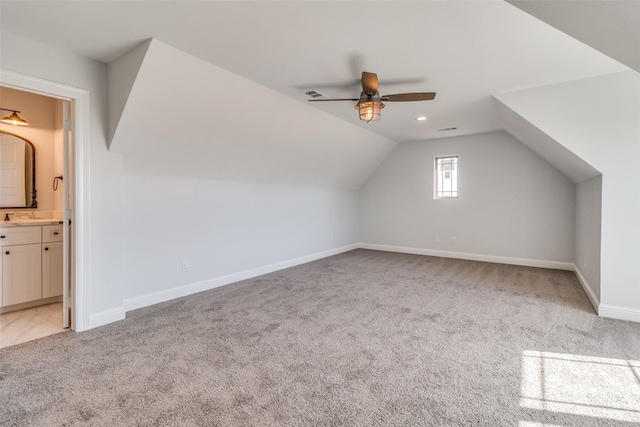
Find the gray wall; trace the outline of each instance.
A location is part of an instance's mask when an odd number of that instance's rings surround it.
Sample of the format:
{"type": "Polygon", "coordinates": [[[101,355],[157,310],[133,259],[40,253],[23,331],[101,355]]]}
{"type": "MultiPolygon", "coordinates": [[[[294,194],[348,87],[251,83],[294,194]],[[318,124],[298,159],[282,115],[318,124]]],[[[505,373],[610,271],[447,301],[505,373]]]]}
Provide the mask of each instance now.
{"type": "Polygon", "coordinates": [[[477,135],[407,143],[398,146],[360,189],[360,242],[370,244],[484,255],[498,257],[568,263],[574,262],[575,212],[575,185],[529,149],[504,131],[477,135]],[[434,156],[459,155],[459,198],[454,200],[433,200],[434,177],[433,166],[434,156]],[[452,236],[458,241],[454,244],[451,240],[452,236]]]}
{"type": "Polygon", "coordinates": [[[302,257],[334,250],[357,243],[358,200],[357,191],[335,189],[161,177],[138,176],[128,173],[126,177],[125,198],[129,216],[125,226],[127,235],[124,302],[131,300],[140,300],[159,292],[173,292],[179,286],[197,287],[199,283],[302,257]],[[181,261],[189,261],[189,272],[181,272],[181,261]]]}
{"type": "Polygon", "coordinates": [[[600,261],[601,239],[601,210],[602,188],[602,175],[595,177],[577,184],[576,189],[576,249],[575,262],[581,275],[591,289],[598,303],[600,299],[600,261]]]}

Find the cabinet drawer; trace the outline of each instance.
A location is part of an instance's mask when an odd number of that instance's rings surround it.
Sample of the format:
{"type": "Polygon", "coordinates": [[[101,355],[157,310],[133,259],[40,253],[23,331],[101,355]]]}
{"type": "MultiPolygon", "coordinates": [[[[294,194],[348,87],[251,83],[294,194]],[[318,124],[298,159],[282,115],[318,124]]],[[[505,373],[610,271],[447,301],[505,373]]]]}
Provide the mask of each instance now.
{"type": "Polygon", "coordinates": [[[62,224],[58,225],[52,225],[42,226],[42,243],[54,242],[58,242],[63,240],[63,235],[62,224]]]}
{"type": "Polygon", "coordinates": [[[41,243],[41,226],[28,227],[28,226],[23,227],[19,226],[20,227],[8,227],[0,228],[0,246],[19,245],[41,243]]]}

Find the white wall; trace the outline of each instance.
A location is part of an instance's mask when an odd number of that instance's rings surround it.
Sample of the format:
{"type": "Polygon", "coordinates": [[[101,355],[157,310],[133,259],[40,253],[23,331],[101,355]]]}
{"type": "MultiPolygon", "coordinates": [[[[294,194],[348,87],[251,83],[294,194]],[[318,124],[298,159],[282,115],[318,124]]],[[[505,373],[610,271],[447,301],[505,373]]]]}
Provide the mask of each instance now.
{"type": "MultiPolygon", "coordinates": [[[[219,277],[239,277],[246,271],[261,271],[270,266],[282,267],[290,262],[329,254],[357,242],[358,199],[356,190],[346,190],[266,184],[239,183],[171,177],[171,168],[162,169],[163,176],[144,176],[139,159],[130,163],[125,172],[126,154],[107,151],[106,65],[3,31],[1,68],[89,90],[91,98],[91,127],[88,193],[90,207],[89,256],[86,261],[89,273],[90,312],[94,326],[121,318],[126,310],[180,295],[172,290],[182,287],[188,291],[202,290],[202,286],[188,287],[195,283],[219,283],[219,277]],[[190,261],[190,272],[180,273],[181,260],[190,261]]],[[[153,163],[153,152],[144,157],[143,167],[153,163]]],[[[175,157],[174,162],[189,161],[175,157]]]]}
{"type": "Polygon", "coordinates": [[[582,278],[593,293],[591,298],[595,297],[594,305],[598,307],[600,298],[600,261],[601,239],[601,210],[602,188],[602,176],[600,175],[576,184],[576,248],[575,263],[582,278]]]}
{"type": "Polygon", "coordinates": [[[361,188],[360,241],[369,244],[529,260],[548,261],[552,263],[572,263],[574,258],[575,185],[564,176],[506,132],[499,132],[461,137],[456,137],[400,144],[361,188]],[[459,155],[459,198],[454,200],[433,200],[434,156],[459,155]],[[454,244],[450,241],[453,236],[458,241],[454,244]]]}
{"type": "Polygon", "coordinates": [[[127,173],[126,180],[127,231],[125,289],[125,300],[145,298],[159,292],[166,292],[181,286],[189,286],[205,281],[214,282],[221,277],[232,275],[298,258],[357,244],[358,198],[356,191],[290,186],[187,179],[182,178],[137,176],[127,173]],[[183,259],[189,262],[189,272],[180,272],[183,259]]]}
{"type": "Polygon", "coordinates": [[[1,31],[0,68],[7,70],[80,88],[90,90],[90,137],[89,146],[90,156],[87,185],[89,209],[91,216],[88,220],[89,238],[88,257],[83,260],[88,270],[88,280],[90,304],[89,312],[93,314],[120,307],[122,303],[122,288],[124,265],[123,192],[122,155],[107,152],[106,133],[106,65],[72,53],[40,43],[6,31],[1,31]]]}

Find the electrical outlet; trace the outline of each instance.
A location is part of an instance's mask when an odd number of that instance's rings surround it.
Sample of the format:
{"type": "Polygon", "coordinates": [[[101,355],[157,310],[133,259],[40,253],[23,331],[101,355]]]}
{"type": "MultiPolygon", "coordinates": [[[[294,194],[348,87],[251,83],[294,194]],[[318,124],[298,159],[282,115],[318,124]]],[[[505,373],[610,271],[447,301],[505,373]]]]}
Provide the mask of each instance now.
{"type": "Polygon", "coordinates": [[[334,242],[334,234],[331,234],[330,237],[330,242],[334,242]]]}
{"type": "Polygon", "coordinates": [[[456,237],[451,237],[451,242],[452,244],[456,244],[457,242],[457,241],[456,237]]]}
{"type": "Polygon", "coordinates": [[[435,237],[435,242],[439,243],[441,240],[440,241],[440,237],[441,236],[437,235],[435,237]]]}
{"type": "Polygon", "coordinates": [[[188,272],[189,270],[189,261],[182,261],[182,272],[188,272]]]}
{"type": "Polygon", "coordinates": [[[585,269],[587,266],[587,258],[585,255],[583,262],[583,265],[585,269]]]}

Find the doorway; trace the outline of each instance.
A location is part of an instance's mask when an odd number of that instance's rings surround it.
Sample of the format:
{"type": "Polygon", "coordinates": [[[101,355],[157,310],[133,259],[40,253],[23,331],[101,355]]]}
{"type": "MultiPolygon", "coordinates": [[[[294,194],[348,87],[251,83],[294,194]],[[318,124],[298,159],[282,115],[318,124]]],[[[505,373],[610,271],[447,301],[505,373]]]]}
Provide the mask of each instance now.
{"type": "Polygon", "coordinates": [[[23,119],[22,126],[6,123],[0,124],[0,246],[3,250],[0,254],[0,348],[13,345],[61,332],[70,327],[70,303],[71,290],[68,265],[71,259],[69,255],[69,233],[65,233],[64,210],[73,208],[68,189],[72,179],[69,172],[70,133],[64,128],[69,116],[70,102],[33,93],[0,86],[0,99],[2,106],[18,110],[28,121],[23,119]]]}
{"type": "Polygon", "coordinates": [[[41,95],[58,100],[69,107],[62,113],[62,133],[71,139],[64,145],[70,149],[62,155],[68,162],[68,168],[62,177],[63,188],[69,191],[63,198],[71,201],[71,205],[63,207],[61,222],[64,226],[63,231],[64,237],[70,249],[63,250],[63,264],[67,270],[69,287],[68,292],[63,299],[62,304],[69,309],[63,309],[63,316],[69,315],[69,328],[79,332],[89,328],[87,277],[87,219],[88,215],[86,186],[87,180],[89,137],[89,91],[9,71],[0,70],[0,86],[20,91],[41,95]]]}

